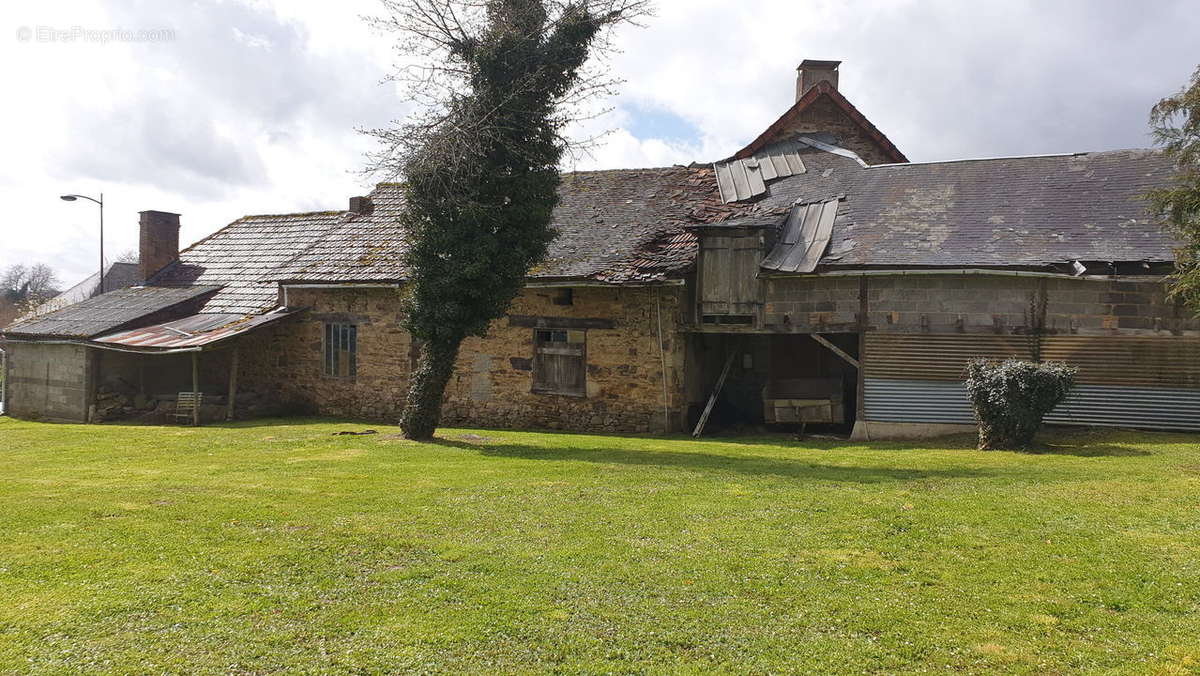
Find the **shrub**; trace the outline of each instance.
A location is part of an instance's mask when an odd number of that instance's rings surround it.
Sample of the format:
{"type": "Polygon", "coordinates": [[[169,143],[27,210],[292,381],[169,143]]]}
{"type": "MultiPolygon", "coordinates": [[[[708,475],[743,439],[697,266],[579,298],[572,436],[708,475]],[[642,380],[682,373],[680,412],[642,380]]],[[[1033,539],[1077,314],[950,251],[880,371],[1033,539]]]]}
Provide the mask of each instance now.
{"type": "Polygon", "coordinates": [[[966,370],[966,386],[979,426],[979,446],[980,450],[999,449],[1025,449],[1029,447],[1045,416],[1066,397],[1073,385],[1076,369],[1061,363],[1037,363],[1019,360],[1007,360],[1000,362],[984,359],[975,359],[968,363],[966,370]]]}

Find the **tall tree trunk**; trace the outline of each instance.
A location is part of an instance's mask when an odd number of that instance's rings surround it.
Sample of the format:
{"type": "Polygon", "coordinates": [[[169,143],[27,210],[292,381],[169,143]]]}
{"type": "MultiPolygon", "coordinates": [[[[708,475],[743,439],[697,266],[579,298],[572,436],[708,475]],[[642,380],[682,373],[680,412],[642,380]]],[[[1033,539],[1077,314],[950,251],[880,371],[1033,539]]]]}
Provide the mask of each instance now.
{"type": "Polygon", "coordinates": [[[460,338],[440,341],[427,341],[421,344],[416,371],[413,372],[405,408],[402,413],[400,423],[405,438],[416,440],[426,440],[431,439],[439,423],[444,391],[449,379],[452,374],[461,342],[460,338]]]}

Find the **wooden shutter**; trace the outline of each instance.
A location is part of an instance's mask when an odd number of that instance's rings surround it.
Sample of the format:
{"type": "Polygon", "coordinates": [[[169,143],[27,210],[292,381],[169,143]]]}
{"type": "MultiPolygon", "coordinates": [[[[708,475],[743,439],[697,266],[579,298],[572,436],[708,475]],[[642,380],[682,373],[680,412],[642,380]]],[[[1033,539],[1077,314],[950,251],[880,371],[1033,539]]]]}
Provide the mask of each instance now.
{"type": "Polygon", "coordinates": [[[550,330],[540,329],[535,331],[535,350],[533,370],[533,393],[559,394],[574,396],[584,396],[586,392],[586,333],[580,330],[550,330]]]}

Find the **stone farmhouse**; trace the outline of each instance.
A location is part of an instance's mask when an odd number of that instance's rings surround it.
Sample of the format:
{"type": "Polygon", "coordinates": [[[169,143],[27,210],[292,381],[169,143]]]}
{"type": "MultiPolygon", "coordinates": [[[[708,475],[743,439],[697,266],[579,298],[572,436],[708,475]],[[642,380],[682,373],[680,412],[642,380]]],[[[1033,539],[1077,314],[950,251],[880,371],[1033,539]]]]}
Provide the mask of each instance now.
{"type": "MultiPolygon", "coordinates": [[[[494,322],[486,338],[466,341],[443,409],[445,424],[650,433],[690,431],[702,416],[711,427],[814,424],[841,425],[863,439],[957,431],[973,421],[961,378],[966,359],[984,357],[1066,361],[1080,368],[1076,390],[1050,417],[1054,423],[1200,430],[1200,321],[1164,295],[1175,243],[1148,215],[1142,194],[1170,179],[1173,165],[1159,151],[1135,150],[912,163],[838,91],[838,62],[806,60],[798,69],[795,104],[743,149],[716,164],[566,173],[554,219],[560,234],[505,318],[494,322]]],[[[202,392],[206,419],[299,412],[394,421],[403,407],[415,350],[400,317],[405,239],[393,220],[401,205],[397,184],[383,183],[342,211],[246,216],[180,252],[177,215],[153,210],[141,213],[141,286],[115,291],[4,329],[8,408],[12,416],[77,422],[126,415],[162,415],[180,393],[202,392]]]]}

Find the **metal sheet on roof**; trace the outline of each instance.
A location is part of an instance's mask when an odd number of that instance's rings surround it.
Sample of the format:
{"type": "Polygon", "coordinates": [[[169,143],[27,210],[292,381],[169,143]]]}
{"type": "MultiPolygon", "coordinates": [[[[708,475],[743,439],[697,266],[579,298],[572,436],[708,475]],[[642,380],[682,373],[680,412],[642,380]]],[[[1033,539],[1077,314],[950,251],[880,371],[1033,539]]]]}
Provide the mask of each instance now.
{"type": "Polygon", "coordinates": [[[293,315],[295,311],[277,310],[272,312],[259,315],[225,314],[197,314],[174,321],[116,333],[95,338],[95,342],[154,351],[204,347],[245,333],[293,315]]]}
{"type": "Polygon", "coordinates": [[[726,203],[743,200],[766,193],[766,181],[804,173],[806,169],[799,153],[802,146],[793,142],[786,142],[770,146],[752,157],[723,163],[714,164],[722,200],[726,203]]]}
{"type": "Polygon", "coordinates": [[[794,206],[789,214],[778,242],[762,263],[761,267],[782,272],[809,273],[814,271],[829,243],[840,200],[835,198],[827,200],[794,206]]]}

